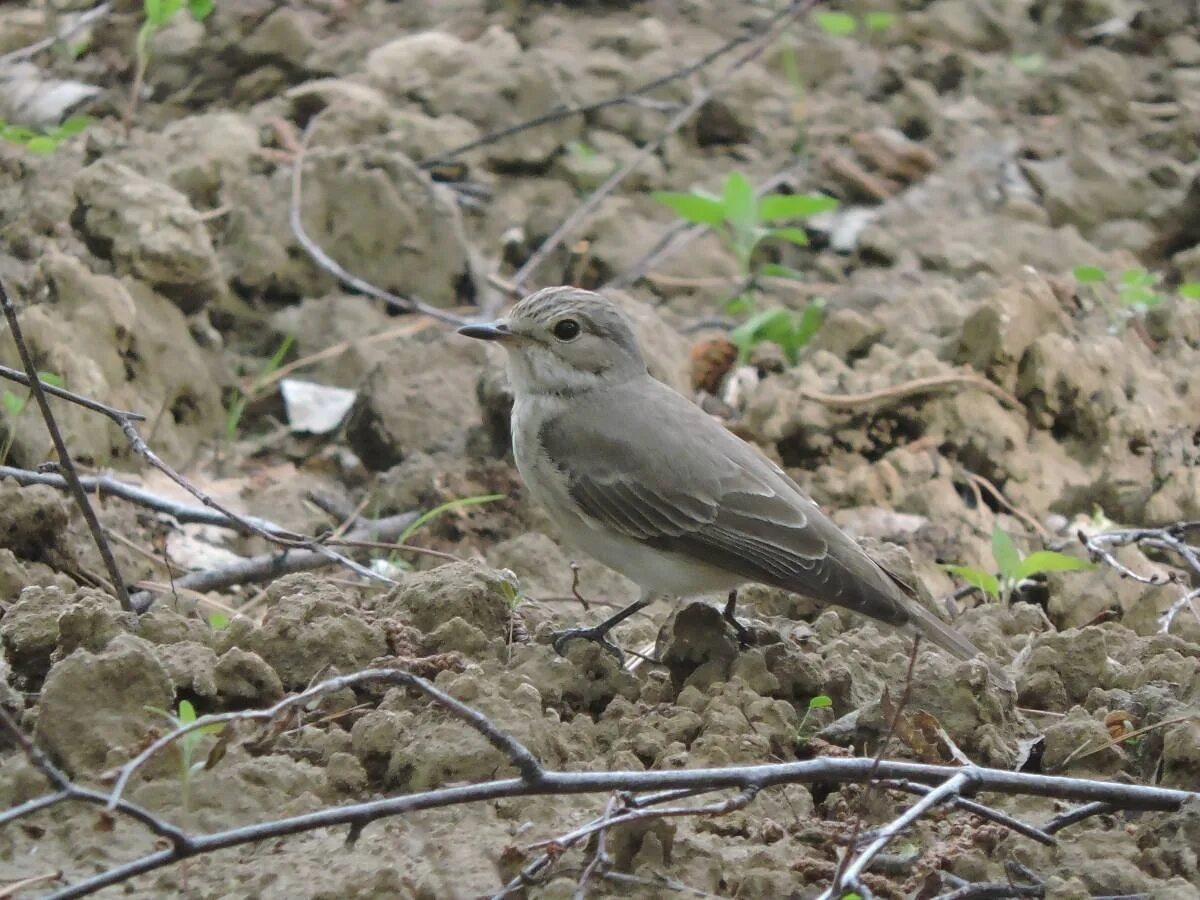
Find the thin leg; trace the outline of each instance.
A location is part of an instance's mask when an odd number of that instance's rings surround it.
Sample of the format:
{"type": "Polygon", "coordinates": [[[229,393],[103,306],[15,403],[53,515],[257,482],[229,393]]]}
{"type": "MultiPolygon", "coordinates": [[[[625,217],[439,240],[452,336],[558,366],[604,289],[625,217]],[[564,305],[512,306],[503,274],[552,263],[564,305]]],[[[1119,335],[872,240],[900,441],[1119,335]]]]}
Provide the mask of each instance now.
{"type": "Polygon", "coordinates": [[[643,592],[639,599],[595,626],[565,629],[554,634],[552,644],[556,652],[563,656],[565,646],[568,641],[575,638],[593,641],[615,656],[623,665],[624,654],[620,647],[608,638],[608,633],[613,628],[652,602],[656,596],[643,592]]]}
{"type": "Polygon", "coordinates": [[[735,615],[737,592],[735,588],[729,592],[723,614],[723,619],[732,626],[738,637],[739,644],[743,647],[748,646],[754,642],[752,631],[738,621],[735,615]]]}

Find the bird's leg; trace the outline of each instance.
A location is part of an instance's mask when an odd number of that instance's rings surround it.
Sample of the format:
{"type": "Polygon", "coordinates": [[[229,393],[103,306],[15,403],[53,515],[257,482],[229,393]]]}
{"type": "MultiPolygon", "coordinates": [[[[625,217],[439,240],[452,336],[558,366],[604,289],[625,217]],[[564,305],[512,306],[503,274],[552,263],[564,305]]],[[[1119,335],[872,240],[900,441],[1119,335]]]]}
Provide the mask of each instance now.
{"type": "Polygon", "coordinates": [[[737,635],[739,643],[743,648],[753,643],[753,635],[751,630],[738,621],[735,614],[737,590],[733,589],[729,592],[722,616],[725,621],[732,626],[737,635]]]}
{"type": "Polygon", "coordinates": [[[644,591],[637,600],[595,626],[570,628],[554,633],[551,644],[559,654],[563,656],[566,643],[574,637],[595,642],[612,654],[624,665],[624,654],[620,647],[608,638],[608,631],[651,603],[654,599],[654,595],[644,591]]]}

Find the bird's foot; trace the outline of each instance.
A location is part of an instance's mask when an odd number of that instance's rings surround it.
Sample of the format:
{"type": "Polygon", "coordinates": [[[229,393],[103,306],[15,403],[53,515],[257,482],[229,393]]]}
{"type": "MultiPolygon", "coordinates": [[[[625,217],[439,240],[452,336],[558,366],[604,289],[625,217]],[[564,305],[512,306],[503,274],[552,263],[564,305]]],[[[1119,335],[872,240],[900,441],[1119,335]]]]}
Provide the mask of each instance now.
{"type": "Polygon", "coordinates": [[[552,636],[552,646],[559,655],[566,656],[565,649],[568,642],[573,639],[583,639],[597,644],[603,649],[615,657],[620,665],[624,666],[625,660],[625,655],[622,649],[607,636],[612,627],[606,627],[607,622],[599,625],[590,627],[576,627],[555,632],[552,636]]]}
{"type": "Polygon", "coordinates": [[[745,648],[755,643],[755,639],[752,630],[744,625],[735,616],[736,600],[736,591],[731,591],[728,598],[721,617],[733,628],[737,636],[740,648],[745,648]]]}

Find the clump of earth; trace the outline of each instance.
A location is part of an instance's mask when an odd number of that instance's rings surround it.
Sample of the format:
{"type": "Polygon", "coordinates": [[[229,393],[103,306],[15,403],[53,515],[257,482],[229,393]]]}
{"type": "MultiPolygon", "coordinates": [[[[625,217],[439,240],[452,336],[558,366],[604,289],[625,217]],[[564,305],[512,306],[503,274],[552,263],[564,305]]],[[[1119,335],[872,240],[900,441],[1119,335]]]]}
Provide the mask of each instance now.
{"type": "MultiPolygon", "coordinates": [[[[365,3],[219,4],[202,23],[181,14],[157,34],[133,126],[123,128],[140,10],[130,3],[91,24],[79,54],[35,54],[37,77],[92,86],[77,106],[93,122],[46,156],[0,142],[0,269],[39,367],[78,392],[148,416],[142,433],[161,456],[236,510],[315,535],[358,513],[372,519],[498,493],[501,499],[439,513],[410,538],[443,556],[375,552],[391,586],[334,567],[201,594],[170,588],[171,577],[271,550],[262,539],[188,525],[110,497],[97,504],[126,582],[151,584],[157,600],[142,616],[121,611],[79,511],[56,489],[0,480],[0,703],[70,777],[94,784],[161,732],[182,700],[202,713],[263,708],[324,678],[374,666],[411,666],[524,742],[547,767],[570,770],[686,768],[877,752],[909,665],[910,642],[878,625],[773,589],[746,588],[739,601],[755,641],[742,647],[710,597],[658,603],[617,631],[622,644],[651,658],[628,668],[594,645],[551,646],[553,630],[603,617],[637,588],[571,549],[525,492],[511,460],[503,359],[428,316],[403,315],[344,287],[314,261],[289,223],[300,138],[306,135],[298,213],[308,235],[345,269],[379,287],[460,314],[496,302],[498,287],[607,175],[655,138],[698,83],[674,80],[649,97],[554,121],[443,159],[450,151],[564,104],[593,103],[677,70],[770,13],[742,4],[365,3]],[[289,430],[274,373],[301,360],[291,377],[355,392],[342,426],[321,435],[289,430]]],[[[794,363],[769,343],[715,376],[701,369],[741,282],[736,257],[709,231],[613,295],[634,320],[653,374],[696,399],[783,466],[847,530],[912,575],[925,600],[1015,676],[1016,696],[995,690],[982,666],[921,651],[905,709],[927,715],[976,764],[1200,790],[1200,620],[1184,609],[1161,631],[1181,583],[1139,584],[1106,567],[1054,574],[1010,599],[960,597],[944,563],[995,571],[991,534],[1006,530],[1024,553],[1048,547],[1081,557],[1076,532],[1104,521],[1147,527],[1200,518],[1200,304],[1174,288],[1200,279],[1200,13],[1191,2],[987,5],[944,0],[903,5],[881,31],[839,36],[804,18],[726,84],[534,272],[535,285],[618,281],[676,221],[652,191],[718,190],[730,172],[840,199],[836,217],[809,223],[809,247],[767,245],[767,259],[804,275],[763,279],[756,302],[798,311],[823,296],[825,322],[794,363]],[[895,385],[967,372],[986,378],[928,391],[887,394],[895,385]],[[1158,274],[1151,303],[1122,302],[1127,272],[1158,274]],[[880,399],[847,407],[827,397],[874,393],[880,399]]],[[[368,686],[331,693],[277,729],[239,735],[181,791],[177,758],[167,753],[132,780],[127,798],[200,833],[352,802],[513,774],[507,759],[459,722],[405,689],[368,686]]],[[[512,798],[376,821],[355,838],[330,828],[230,850],[131,880],[133,895],[470,897],[495,894],[552,839],[603,813],[605,796],[512,798]]],[[[827,886],[856,821],[886,822],[911,801],[851,784],[773,788],[728,816],[664,819],[614,829],[607,844],[613,868],[635,882],[590,881],[594,895],[660,896],[670,883],[737,898],[814,895],[827,886]]],[[[1037,874],[1050,897],[1197,895],[1200,804],[1172,813],[1110,813],[1065,830],[1051,849],[957,811],[931,813],[905,836],[897,867],[869,874],[877,897],[935,896],[942,871],[970,882],[1002,882],[1012,861],[1037,874]]],[[[10,883],[56,871],[75,881],[154,850],[141,826],[79,806],[58,806],[0,830],[0,880],[10,883]]],[[[54,406],[67,444],[84,471],[111,471],[180,502],[190,499],[144,467],[111,421],[73,405],[54,406]]],[[[6,465],[35,470],[53,451],[35,410],[6,403],[0,421],[6,465]]],[[[10,808],[49,790],[17,746],[2,743],[0,805],[10,808]]],[[[39,10],[0,7],[0,58],[46,34],[39,10]]],[[[565,852],[527,897],[572,897],[591,850],[565,852]]],[[[1037,823],[1061,810],[1045,799],[987,798],[998,808],[1037,823]]],[[[1171,562],[1124,547],[1119,561],[1139,572],[1171,572],[1171,562]]],[[[888,755],[930,761],[913,742],[892,734],[888,755]]],[[[0,357],[17,365],[7,330],[0,357]]]]}

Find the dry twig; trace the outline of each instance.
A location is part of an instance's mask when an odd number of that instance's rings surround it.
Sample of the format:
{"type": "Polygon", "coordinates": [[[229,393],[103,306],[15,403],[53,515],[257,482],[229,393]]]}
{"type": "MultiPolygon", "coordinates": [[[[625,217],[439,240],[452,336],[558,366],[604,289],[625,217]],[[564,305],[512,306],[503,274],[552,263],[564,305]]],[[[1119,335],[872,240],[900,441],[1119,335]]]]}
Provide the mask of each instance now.
{"type": "Polygon", "coordinates": [[[53,414],[31,353],[21,330],[15,307],[1,279],[0,281],[0,302],[20,359],[26,374],[26,382],[37,404],[56,451],[64,476],[74,500],[84,518],[109,576],[113,589],[122,609],[129,611],[133,609],[128,590],[102,528],[82,486],[64,439],[53,414]]]}
{"type": "MultiPolygon", "coordinates": [[[[106,807],[115,802],[114,811],[131,817],[167,841],[168,846],[69,885],[51,895],[56,898],[80,897],[139,875],[213,851],[322,828],[346,825],[355,833],[373,821],[414,811],[510,797],[625,791],[663,791],[651,798],[629,801],[630,809],[718,790],[735,789],[742,793],[709,807],[712,813],[733,808],[763,789],[786,784],[900,779],[935,786],[909,813],[892,823],[875,840],[888,839],[924,810],[967,789],[1110,803],[1123,808],[1173,811],[1200,794],[1171,789],[978,768],[965,769],[876,759],[822,757],[806,761],[700,769],[645,771],[571,772],[545,769],[525,746],[478,712],[413,674],[395,669],[372,669],[326,680],[266,710],[235,712],[203,717],[175,728],[124,766],[111,793],[77,786],[45,759],[7,714],[0,710],[0,725],[12,733],[31,762],[44,774],[55,790],[0,815],[0,826],[69,799],[106,807]],[[196,729],[212,723],[271,719],[281,711],[309,701],[321,694],[371,680],[402,685],[418,690],[474,730],[508,758],[518,776],[345,805],[207,834],[186,833],[157,815],[119,798],[130,777],[149,757],[196,729]]],[[[695,807],[676,807],[675,815],[696,815],[695,807]]],[[[864,868],[868,859],[848,869],[852,874],[864,868]]]]}
{"type": "Polygon", "coordinates": [[[702,107],[709,102],[718,88],[744,66],[758,58],[792,22],[807,12],[818,0],[796,0],[768,19],[763,30],[750,44],[746,51],[736,57],[707,87],[697,90],[690,101],[671,118],[659,134],[645,144],[623,164],[616,169],[531,255],[512,277],[512,285],[518,291],[522,291],[529,278],[566,237],[570,235],[630,173],[654,153],[702,107]]]}

